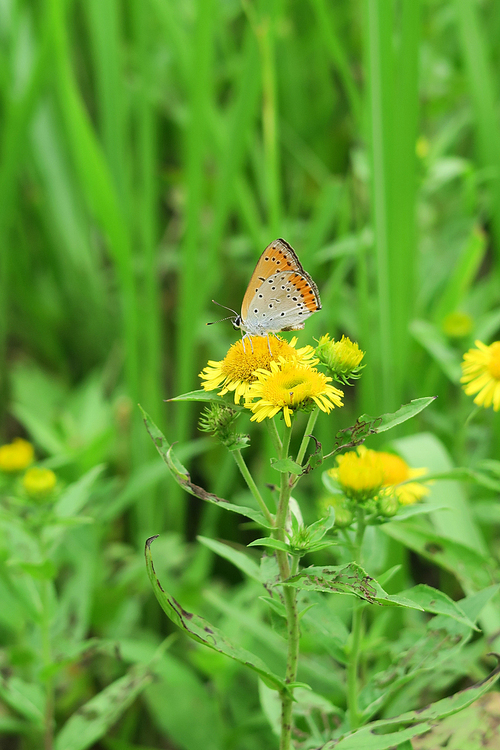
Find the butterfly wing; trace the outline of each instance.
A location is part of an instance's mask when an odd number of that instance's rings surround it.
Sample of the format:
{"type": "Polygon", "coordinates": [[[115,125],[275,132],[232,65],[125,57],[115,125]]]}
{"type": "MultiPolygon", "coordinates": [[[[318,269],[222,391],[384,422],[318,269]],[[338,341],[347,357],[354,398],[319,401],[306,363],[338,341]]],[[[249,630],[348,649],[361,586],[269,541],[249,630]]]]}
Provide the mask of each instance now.
{"type": "Polygon", "coordinates": [[[321,309],[321,304],[318,289],[311,277],[305,272],[292,248],[284,240],[280,239],[270,244],[261,256],[253,274],[243,301],[241,318],[242,322],[241,327],[248,333],[261,336],[271,332],[300,329],[304,327],[304,321],[315,312],[321,309]]]}
{"type": "Polygon", "coordinates": [[[277,239],[266,247],[259,260],[252,275],[242,302],[241,316],[244,321],[247,320],[251,302],[259,291],[260,286],[274,274],[282,270],[287,271],[296,271],[306,275],[301,265],[299,260],[292,247],[284,239],[277,239]]]}

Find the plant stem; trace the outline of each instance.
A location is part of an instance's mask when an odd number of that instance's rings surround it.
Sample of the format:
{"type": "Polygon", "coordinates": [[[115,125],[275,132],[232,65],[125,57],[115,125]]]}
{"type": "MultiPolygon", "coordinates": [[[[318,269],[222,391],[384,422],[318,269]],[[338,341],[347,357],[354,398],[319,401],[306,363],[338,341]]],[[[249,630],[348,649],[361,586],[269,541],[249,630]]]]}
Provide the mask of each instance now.
{"type": "MultiPolygon", "coordinates": [[[[288,639],[287,664],[285,682],[292,685],[296,680],[298,664],[300,630],[296,594],[296,590],[288,586],[283,586],[283,593],[287,619],[287,633],[288,639]]],[[[285,530],[291,490],[288,471],[281,474],[279,503],[276,518],[276,526],[274,534],[276,538],[285,541],[285,530]]],[[[280,694],[282,703],[280,750],[288,750],[291,746],[293,699],[293,688],[280,694]]],[[[289,559],[286,552],[277,549],[276,554],[279,567],[281,581],[286,580],[291,574],[289,559]]],[[[285,425],[280,456],[281,460],[288,457],[292,428],[285,425]]]]}
{"type": "MultiPolygon", "coordinates": [[[[43,580],[41,586],[41,595],[42,615],[41,622],[42,652],[44,667],[46,668],[50,666],[52,662],[52,654],[50,634],[50,601],[49,590],[50,582],[47,580],[43,580]]],[[[53,746],[54,695],[53,682],[53,678],[51,674],[47,674],[46,679],[45,723],[44,734],[44,750],[52,750],[53,746]]]]}
{"type": "MultiPolygon", "coordinates": [[[[352,637],[347,674],[347,699],[349,711],[351,730],[358,728],[360,724],[360,714],[358,710],[358,682],[359,648],[361,639],[363,603],[356,599],[353,606],[352,627],[351,637],[352,637]]],[[[365,527],[364,510],[358,507],[357,512],[357,527],[354,545],[354,561],[361,564],[361,550],[365,527]]]]}
{"type": "Polygon", "coordinates": [[[241,454],[241,450],[234,450],[232,454],[239,469],[249,488],[267,520],[271,526],[274,526],[274,518],[267,506],[241,454]]]}
{"type": "Polygon", "coordinates": [[[274,419],[266,420],[268,428],[273,444],[278,456],[281,456],[282,448],[282,443],[274,419]]]}
{"type": "Polygon", "coordinates": [[[304,458],[305,454],[310,438],[309,437],[313,430],[319,414],[319,407],[316,407],[310,414],[305,430],[303,438],[297,455],[296,462],[301,465],[304,458]]]}

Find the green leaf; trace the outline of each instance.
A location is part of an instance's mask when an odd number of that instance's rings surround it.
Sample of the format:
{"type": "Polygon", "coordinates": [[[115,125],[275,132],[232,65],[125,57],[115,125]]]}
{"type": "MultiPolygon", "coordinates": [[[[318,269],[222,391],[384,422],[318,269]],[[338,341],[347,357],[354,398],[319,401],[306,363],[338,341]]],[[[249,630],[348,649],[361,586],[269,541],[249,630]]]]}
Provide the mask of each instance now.
{"type": "Polygon", "coordinates": [[[290,553],[291,551],[291,546],[283,541],[279,540],[270,537],[267,537],[254,540],[247,545],[248,547],[257,546],[265,547],[273,549],[280,550],[290,553]]]}
{"type": "Polygon", "coordinates": [[[362,423],[372,423],[373,430],[377,433],[384,432],[402,423],[415,416],[432,403],[436,397],[432,396],[413,400],[409,403],[401,406],[395,413],[388,413],[375,418],[367,415],[362,415],[358,421],[362,423]]]}
{"type": "Polygon", "coordinates": [[[465,545],[434,533],[432,531],[408,522],[386,524],[380,527],[386,534],[456,576],[459,581],[469,590],[471,583],[475,589],[483,589],[491,584],[491,576],[488,570],[488,561],[484,556],[465,545]]]}
{"type": "Polygon", "coordinates": [[[270,671],[262,660],[248,651],[231,643],[220,630],[213,626],[201,616],[187,612],[162,586],[157,577],[155,572],[150,547],[156,536],[147,540],[145,547],[145,552],[147,571],[157,599],[160,605],[169,618],[185,632],[192,639],[212,649],[229,657],[253,670],[265,681],[267,685],[277,690],[288,690],[282,679],[270,671]]]}
{"type": "Polygon", "coordinates": [[[284,583],[298,588],[319,591],[326,593],[337,593],[354,595],[370,603],[375,603],[386,606],[399,606],[439,614],[444,614],[472,628],[477,629],[472,621],[465,614],[460,607],[445,594],[437,590],[423,584],[394,595],[388,595],[376,580],[368,576],[364,570],[354,562],[343,566],[319,566],[307,568],[297,574],[285,580],[284,583]]]}
{"type": "Polygon", "coordinates": [[[387,594],[376,580],[367,575],[363,568],[356,563],[350,563],[342,566],[312,566],[301,571],[297,574],[286,579],[283,583],[299,589],[313,590],[325,593],[336,593],[354,595],[370,603],[375,603],[390,606],[399,606],[422,610],[423,608],[417,603],[398,595],[394,596],[387,594]]]}
{"type": "Polygon", "coordinates": [[[432,730],[419,738],[409,750],[456,750],[498,750],[498,715],[500,700],[500,695],[496,690],[484,695],[457,715],[447,717],[435,725],[432,730]]]}
{"type": "Polygon", "coordinates": [[[214,393],[206,391],[203,389],[190,392],[168,399],[169,402],[180,401],[210,402],[214,402],[226,404],[230,403],[231,407],[232,408],[243,411],[244,407],[231,401],[230,402],[226,399],[214,393]]]}
{"type": "Polygon", "coordinates": [[[440,504],[434,504],[424,500],[423,502],[410,505],[401,506],[398,510],[395,516],[386,519],[387,522],[402,521],[415,516],[428,514],[439,510],[443,510],[447,509],[447,506],[440,504]]]}
{"type": "Polygon", "coordinates": [[[261,512],[245,506],[241,506],[230,503],[214,494],[208,492],[201,487],[192,482],[189,473],[179,461],[175,455],[172,448],[162,433],[143,409],[140,407],[142,411],[146,428],[156,447],[160,455],[168,467],[173,477],[182,488],[192,495],[223,508],[250,518],[265,528],[271,528],[264,516],[261,512]]]}
{"type": "Polygon", "coordinates": [[[54,514],[59,518],[65,518],[72,517],[78,514],[88,501],[94,484],[97,479],[104,470],[104,465],[99,465],[94,467],[81,477],[80,479],[69,486],[58,500],[54,507],[54,514]]]}
{"type": "Polygon", "coordinates": [[[247,554],[236,549],[230,545],[199,535],[196,537],[202,544],[210,549],[217,554],[231,562],[248,577],[252,578],[260,583],[261,582],[260,569],[259,565],[247,554]]]}
{"type": "Polygon", "coordinates": [[[112,683],[82,706],[70,717],[57,736],[54,745],[55,750],[85,750],[93,745],[108,732],[122,714],[152,679],[151,670],[145,666],[138,666],[133,668],[123,677],[112,683]]]}
{"type": "Polygon", "coordinates": [[[456,351],[448,342],[442,331],[434,324],[425,320],[413,320],[410,325],[410,331],[414,337],[436,362],[451,382],[458,385],[462,373],[460,365],[460,359],[456,351]]]}
{"type": "Polygon", "coordinates": [[[274,598],[267,596],[260,596],[259,599],[263,601],[274,611],[280,616],[286,620],[287,616],[286,608],[282,602],[278,598],[274,598]]]}
{"type": "Polygon", "coordinates": [[[44,562],[36,564],[37,563],[18,562],[19,567],[34,578],[41,580],[53,580],[56,576],[56,568],[52,560],[46,559],[44,562]]]}
{"type": "Polygon", "coordinates": [[[4,703],[21,715],[33,726],[42,729],[44,722],[44,697],[41,685],[33,683],[28,683],[13,675],[9,676],[7,675],[0,678],[0,697],[4,703]]]}
{"type": "Polygon", "coordinates": [[[387,750],[431,730],[441,719],[455,714],[470,705],[493,686],[500,675],[500,669],[498,665],[493,672],[484,680],[453,695],[431,704],[425,708],[405,713],[398,716],[373,722],[352,733],[345,736],[339,740],[328,741],[321,750],[387,750]],[[383,735],[377,732],[382,729],[383,735]],[[405,724],[407,728],[401,729],[405,724]]]}
{"type": "Polygon", "coordinates": [[[271,463],[271,467],[281,473],[291,473],[299,476],[302,472],[302,466],[294,461],[290,457],[282,459],[272,459],[270,463],[271,463]]]}
{"type": "MultiPolygon", "coordinates": [[[[407,637],[402,633],[399,643],[393,644],[393,656],[388,667],[383,671],[374,675],[371,681],[367,683],[360,695],[360,704],[365,706],[363,713],[364,722],[368,721],[386,705],[405,685],[419,676],[421,677],[419,684],[424,688],[424,674],[431,688],[435,673],[445,670],[450,663],[460,663],[460,653],[472,636],[472,628],[459,621],[444,615],[437,615],[428,622],[425,635],[421,637],[409,647],[407,637]]],[[[490,587],[485,596],[472,595],[457,602],[461,609],[472,621],[476,620],[482,609],[496,591],[498,587],[490,587]]]]}
{"type": "Polygon", "coordinates": [[[425,584],[420,584],[412,588],[398,593],[398,595],[418,604],[420,608],[427,612],[448,616],[476,630],[479,630],[471,619],[466,615],[458,604],[452,600],[444,593],[425,584]]]}

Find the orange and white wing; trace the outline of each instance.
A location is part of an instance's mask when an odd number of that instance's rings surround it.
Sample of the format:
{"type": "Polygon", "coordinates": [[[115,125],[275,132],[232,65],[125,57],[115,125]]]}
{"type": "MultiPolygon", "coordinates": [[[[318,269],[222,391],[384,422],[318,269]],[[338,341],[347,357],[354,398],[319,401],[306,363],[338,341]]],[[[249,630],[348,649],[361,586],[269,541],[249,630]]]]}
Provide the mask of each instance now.
{"type": "Polygon", "coordinates": [[[249,283],[243,299],[241,310],[241,317],[244,322],[247,318],[250,304],[259,290],[262,284],[270,277],[281,271],[295,271],[306,278],[310,280],[313,288],[317,291],[316,285],[305,272],[299,260],[292,247],[284,239],[277,239],[268,245],[262,254],[256,266],[249,283]]]}

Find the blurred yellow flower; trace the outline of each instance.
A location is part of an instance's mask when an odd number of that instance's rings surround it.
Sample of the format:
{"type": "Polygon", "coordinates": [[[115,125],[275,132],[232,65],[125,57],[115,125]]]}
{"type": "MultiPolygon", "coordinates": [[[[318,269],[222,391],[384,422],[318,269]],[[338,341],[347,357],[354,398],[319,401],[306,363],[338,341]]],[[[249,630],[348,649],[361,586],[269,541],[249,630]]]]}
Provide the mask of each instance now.
{"type": "Polygon", "coordinates": [[[56,475],[52,470],[44,468],[33,467],[26,472],[22,481],[23,486],[27,494],[34,499],[42,499],[48,496],[52,492],[56,485],[57,481],[56,475]]]}
{"type": "Polygon", "coordinates": [[[422,159],[423,159],[428,155],[429,151],[429,141],[424,135],[420,135],[417,139],[415,148],[417,156],[422,159]]]}
{"type": "Polygon", "coordinates": [[[281,358],[285,361],[291,361],[301,364],[316,364],[318,360],[314,359],[314,347],[308,346],[295,350],[297,340],[295,336],[289,343],[280,337],[262,337],[248,336],[232,345],[222,361],[209,361],[207,365],[199,375],[202,380],[202,386],[207,392],[222,387],[218,395],[224,395],[229,392],[234,392],[234,403],[240,403],[241,398],[245,397],[251,384],[256,381],[255,371],[259,369],[269,369],[271,362],[281,358]]]}
{"type": "Polygon", "coordinates": [[[328,367],[332,376],[337,380],[347,385],[350,378],[358,378],[364,353],[359,347],[357,343],[353,342],[346,336],[342,336],[341,340],[336,342],[330,338],[329,334],[326,334],[320,338],[316,350],[316,354],[322,364],[328,367]]]}
{"type": "Polygon", "coordinates": [[[363,445],[355,451],[349,451],[337,457],[337,467],[329,470],[328,474],[336,480],[348,498],[358,501],[364,501],[376,496],[379,492],[384,480],[383,468],[376,451],[366,449],[363,445]]]}
{"type": "MultiPolygon", "coordinates": [[[[336,480],[348,498],[361,502],[380,496],[384,498],[394,496],[399,504],[406,505],[417,502],[430,493],[428,488],[423,483],[407,481],[424,475],[427,470],[423,468],[413,469],[400,457],[391,453],[371,450],[361,446],[355,451],[351,451],[337,457],[337,467],[327,472],[336,480]]],[[[388,506],[387,498],[384,506],[388,506]]]]}
{"type": "Polygon", "coordinates": [[[400,505],[409,505],[417,502],[430,493],[429,488],[423,484],[418,482],[409,482],[408,480],[420,477],[427,473],[427,469],[423,468],[413,469],[400,457],[394,454],[386,452],[378,452],[378,457],[382,467],[383,475],[383,487],[389,494],[393,494],[399,501],[400,505]]]}
{"type": "Polygon", "coordinates": [[[247,401],[245,405],[254,412],[250,420],[260,422],[267,418],[272,418],[282,409],[286,425],[291,427],[291,416],[295,410],[312,406],[316,404],[322,411],[329,413],[335,406],[340,407],[342,403],[343,392],[330,385],[331,378],[306,365],[301,364],[296,361],[287,361],[281,358],[279,364],[274,361],[270,363],[270,370],[258,369],[256,373],[257,381],[251,385],[247,393],[247,401]],[[253,399],[258,399],[255,403],[251,403],[253,399]]]}
{"type": "Polygon", "coordinates": [[[33,462],[34,456],[34,448],[29,442],[21,438],[15,438],[12,443],[0,446],[0,470],[7,473],[12,473],[21,471],[27,468],[33,462]]]}
{"type": "Polygon", "coordinates": [[[465,353],[462,365],[463,375],[461,379],[465,393],[469,395],[477,394],[473,402],[488,409],[492,404],[494,411],[499,411],[500,407],[500,341],[495,342],[488,346],[476,339],[475,343],[476,349],[471,349],[465,353]]]}

